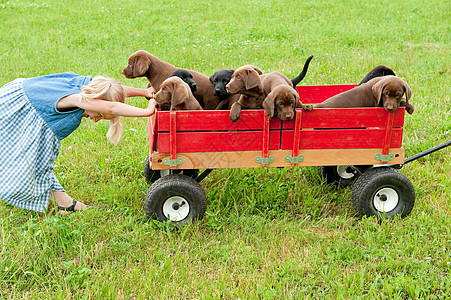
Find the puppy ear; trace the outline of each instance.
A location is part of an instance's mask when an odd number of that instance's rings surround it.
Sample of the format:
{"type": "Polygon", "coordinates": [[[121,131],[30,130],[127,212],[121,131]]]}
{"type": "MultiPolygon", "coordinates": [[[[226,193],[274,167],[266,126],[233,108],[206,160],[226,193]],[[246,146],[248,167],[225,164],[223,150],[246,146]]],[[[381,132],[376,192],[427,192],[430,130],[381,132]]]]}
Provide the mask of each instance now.
{"type": "Polygon", "coordinates": [[[408,103],[409,99],[410,100],[412,93],[411,89],[410,88],[407,83],[403,80],[401,79],[403,87],[404,87],[404,89],[406,96],[406,102],[408,103]]]}
{"type": "Polygon", "coordinates": [[[257,71],[251,70],[247,70],[247,73],[245,85],[246,91],[259,86],[260,84],[261,86],[261,80],[257,71]]]}
{"type": "Polygon", "coordinates": [[[189,87],[185,84],[174,84],[173,87],[172,92],[172,96],[171,105],[173,108],[182,104],[186,102],[189,98],[189,87]]]}
{"type": "Polygon", "coordinates": [[[275,99],[276,101],[275,93],[269,93],[266,97],[262,104],[263,107],[267,115],[270,119],[274,118],[275,112],[275,99]]]}
{"type": "Polygon", "coordinates": [[[251,66],[258,74],[259,75],[263,75],[263,71],[257,67],[251,65],[251,66]]]}
{"type": "Polygon", "coordinates": [[[296,92],[292,93],[294,94],[295,100],[295,106],[296,108],[300,108],[304,106],[303,105],[300,100],[299,94],[296,92]]]}
{"type": "Polygon", "coordinates": [[[410,114],[412,114],[414,112],[414,108],[413,104],[412,104],[407,101],[406,102],[406,98],[402,98],[401,103],[400,101],[400,106],[403,107],[405,107],[407,112],[410,114]]]}
{"type": "Polygon", "coordinates": [[[140,77],[144,76],[146,72],[150,69],[151,64],[151,60],[150,55],[149,55],[145,53],[139,53],[141,54],[137,55],[133,62],[132,66],[133,70],[133,76],[136,77],[140,77]]]}
{"type": "Polygon", "coordinates": [[[410,114],[412,114],[414,110],[414,106],[410,103],[409,102],[410,99],[412,95],[412,92],[410,88],[407,83],[403,80],[401,80],[404,88],[405,96],[406,94],[405,103],[406,111],[410,114]]]}
{"type": "Polygon", "coordinates": [[[384,79],[377,82],[377,83],[372,86],[372,92],[376,100],[375,106],[378,106],[381,99],[382,93],[386,85],[387,80],[384,79]]]}

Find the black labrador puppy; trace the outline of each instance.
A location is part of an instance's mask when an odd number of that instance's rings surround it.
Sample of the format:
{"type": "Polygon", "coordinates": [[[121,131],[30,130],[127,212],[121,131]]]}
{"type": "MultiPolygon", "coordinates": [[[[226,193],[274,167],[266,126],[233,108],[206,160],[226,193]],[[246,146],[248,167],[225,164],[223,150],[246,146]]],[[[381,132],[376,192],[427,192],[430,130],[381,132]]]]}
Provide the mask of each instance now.
{"type": "MultiPolygon", "coordinates": [[[[214,90],[213,92],[215,96],[219,97],[221,101],[217,109],[221,109],[225,104],[234,100],[229,100],[231,95],[227,92],[225,87],[230,81],[235,70],[231,69],[226,69],[217,71],[210,77],[210,81],[214,84],[214,90]]],[[[293,88],[302,81],[307,73],[310,61],[312,60],[313,56],[310,56],[306,61],[304,65],[303,69],[299,75],[291,80],[293,88]]]]}
{"type": "Polygon", "coordinates": [[[210,80],[213,84],[214,86],[214,92],[213,90],[214,95],[218,97],[222,100],[230,95],[230,94],[227,93],[225,86],[229,83],[233,73],[234,73],[234,70],[230,69],[223,69],[225,70],[220,70],[215,72],[210,78],[210,80]]]}
{"type": "Polygon", "coordinates": [[[369,81],[374,78],[379,77],[381,77],[391,75],[396,76],[393,70],[383,65],[379,65],[372,69],[363,79],[358,85],[360,85],[369,81]]]}
{"type": "Polygon", "coordinates": [[[172,76],[176,76],[180,78],[186,83],[187,83],[193,94],[197,89],[197,85],[193,78],[192,74],[188,71],[184,69],[177,69],[171,74],[171,78],[172,76]]]}

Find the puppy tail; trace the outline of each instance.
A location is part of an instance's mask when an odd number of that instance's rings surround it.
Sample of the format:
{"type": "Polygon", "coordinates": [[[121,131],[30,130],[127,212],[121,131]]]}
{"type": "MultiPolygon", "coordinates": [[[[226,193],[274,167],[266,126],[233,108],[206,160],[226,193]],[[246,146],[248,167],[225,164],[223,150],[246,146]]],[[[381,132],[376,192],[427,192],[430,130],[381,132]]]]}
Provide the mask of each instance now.
{"type": "Polygon", "coordinates": [[[303,79],[307,73],[310,61],[312,60],[313,56],[310,56],[306,61],[303,68],[302,72],[295,78],[291,80],[294,89],[296,86],[296,85],[300,83],[303,79]]]}

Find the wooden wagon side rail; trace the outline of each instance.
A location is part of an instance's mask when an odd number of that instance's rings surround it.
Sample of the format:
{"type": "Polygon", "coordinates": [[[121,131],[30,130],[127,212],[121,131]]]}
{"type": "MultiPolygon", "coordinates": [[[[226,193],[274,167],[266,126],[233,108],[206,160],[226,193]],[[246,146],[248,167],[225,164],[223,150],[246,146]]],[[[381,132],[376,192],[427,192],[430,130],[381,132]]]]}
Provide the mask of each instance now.
{"type": "MultiPolygon", "coordinates": [[[[351,109],[315,109],[309,112],[297,110],[295,119],[283,122],[277,118],[270,121],[263,110],[246,110],[242,111],[240,120],[234,123],[229,120],[229,111],[190,111],[168,112],[158,111],[149,121],[149,141],[151,153],[152,169],[157,170],[172,168],[187,169],[241,168],[269,166],[279,167],[296,166],[349,165],[395,164],[404,162],[404,150],[402,146],[402,136],[405,110],[401,108],[394,113],[390,113],[381,108],[355,108],[351,109]]],[[[353,85],[329,86],[297,87],[302,103],[318,103],[337,93],[350,89],[353,85]]]]}

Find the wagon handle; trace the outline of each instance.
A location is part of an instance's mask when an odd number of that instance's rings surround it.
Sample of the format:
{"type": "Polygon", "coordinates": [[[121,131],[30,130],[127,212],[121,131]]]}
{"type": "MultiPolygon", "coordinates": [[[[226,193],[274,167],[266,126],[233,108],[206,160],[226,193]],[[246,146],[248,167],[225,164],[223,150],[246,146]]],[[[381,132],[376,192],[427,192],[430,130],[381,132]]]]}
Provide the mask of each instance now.
{"type": "Polygon", "coordinates": [[[414,155],[404,160],[404,164],[400,164],[386,165],[389,167],[393,167],[399,169],[404,165],[411,162],[416,160],[422,157],[430,154],[437,151],[447,147],[451,145],[451,140],[434,147],[414,155]]]}

